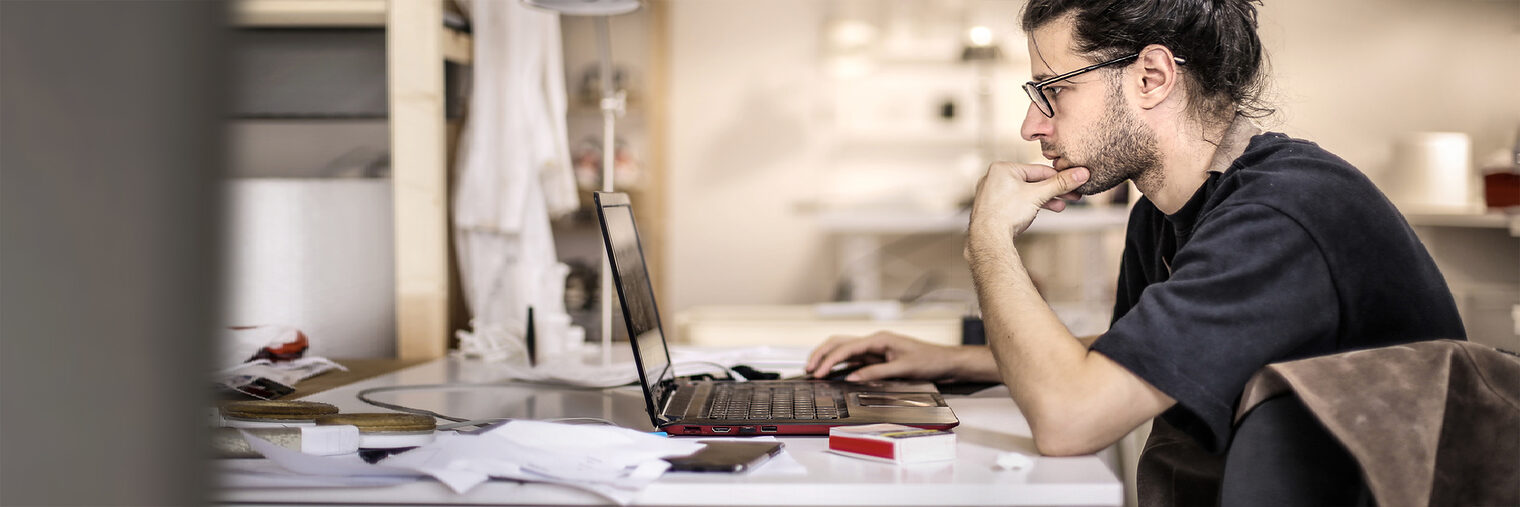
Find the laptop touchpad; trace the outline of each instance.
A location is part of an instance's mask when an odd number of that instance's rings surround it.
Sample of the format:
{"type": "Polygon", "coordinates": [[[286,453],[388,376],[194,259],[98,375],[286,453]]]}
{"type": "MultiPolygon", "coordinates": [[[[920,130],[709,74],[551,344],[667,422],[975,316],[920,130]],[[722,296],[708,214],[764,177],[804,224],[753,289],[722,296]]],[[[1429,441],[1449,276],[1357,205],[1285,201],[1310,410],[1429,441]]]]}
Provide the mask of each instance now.
{"type": "Polygon", "coordinates": [[[857,405],[865,407],[935,407],[944,405],[932,393],[905,393],[871,392],[869,393],[855,393],[857,405]]]}

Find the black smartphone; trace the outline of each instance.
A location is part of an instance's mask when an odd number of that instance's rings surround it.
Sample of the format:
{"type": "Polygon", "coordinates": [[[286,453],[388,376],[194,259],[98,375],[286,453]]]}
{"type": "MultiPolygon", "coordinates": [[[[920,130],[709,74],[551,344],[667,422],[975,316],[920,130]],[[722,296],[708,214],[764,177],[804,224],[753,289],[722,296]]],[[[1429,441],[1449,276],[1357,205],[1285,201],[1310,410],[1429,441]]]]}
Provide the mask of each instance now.
{"type": "Polygon", "coordinates": [[[703,440],[706,447],[693,454],[686,456],[663,458],[671,463],[673,471],[710,472],[721,472],[734,473],[744,471],[760,464],[781,451],[783,446],[781,442],[767,441],[755,442],[720,440],[703,440]]]}

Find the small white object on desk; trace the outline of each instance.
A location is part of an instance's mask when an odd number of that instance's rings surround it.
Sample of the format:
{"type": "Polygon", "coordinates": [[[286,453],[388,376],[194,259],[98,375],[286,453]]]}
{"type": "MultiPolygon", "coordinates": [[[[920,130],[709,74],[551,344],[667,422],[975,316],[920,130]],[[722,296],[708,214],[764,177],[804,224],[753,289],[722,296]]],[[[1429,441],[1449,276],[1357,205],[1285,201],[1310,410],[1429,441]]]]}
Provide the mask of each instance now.
{"type": "Polygon", "coordinates": [[[1006,470],[1018,470],[1030,468],[1034,463],[1032,458],[1021,453],[1015,452],[1000,452],[995,461],[995,467],[1006,470]]]}

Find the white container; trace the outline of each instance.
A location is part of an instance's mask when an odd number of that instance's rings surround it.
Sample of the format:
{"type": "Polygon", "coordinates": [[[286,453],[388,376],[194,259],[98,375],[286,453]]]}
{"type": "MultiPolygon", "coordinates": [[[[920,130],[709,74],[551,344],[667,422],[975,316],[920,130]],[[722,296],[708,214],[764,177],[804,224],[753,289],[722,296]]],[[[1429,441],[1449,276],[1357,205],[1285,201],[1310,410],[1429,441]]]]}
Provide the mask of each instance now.
{"type": "Polygon", "coordinates": [[[395,282],[391,182],[386,179],[266,179],[233,179],[227,186],[227,209],[224,250],[224,325],[286,324],[307,334],[311,346],[306,355],[343,358],[372,358],[395,357],[395,282]]]}
{"type": "Polygon", "coordinates": [[[1472,169],[1471,140],[1467,134],[1451,132],[1422,132],[1405,136],[1396,143],[1390,172],[1385,179],[1384,191],[1395,204],[1405,211],[1465,213],[1473,210],[1477,176],[1472,169]]]}

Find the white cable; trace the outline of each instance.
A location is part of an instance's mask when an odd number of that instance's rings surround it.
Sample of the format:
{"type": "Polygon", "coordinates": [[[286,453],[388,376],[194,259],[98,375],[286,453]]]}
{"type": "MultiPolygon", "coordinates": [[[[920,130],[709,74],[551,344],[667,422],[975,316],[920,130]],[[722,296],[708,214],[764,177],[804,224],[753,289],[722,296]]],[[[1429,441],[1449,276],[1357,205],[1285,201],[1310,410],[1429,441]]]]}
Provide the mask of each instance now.
{"type": "Polygon", "coordinates": [[[723,370],[736,382],[744,382],[750,380],[730,367],[717,362],[701,360],[693,360],[691,361],[684,361],[672,364],[672,367],[690,364],[703,364],[715,366],[723,370]]]}

